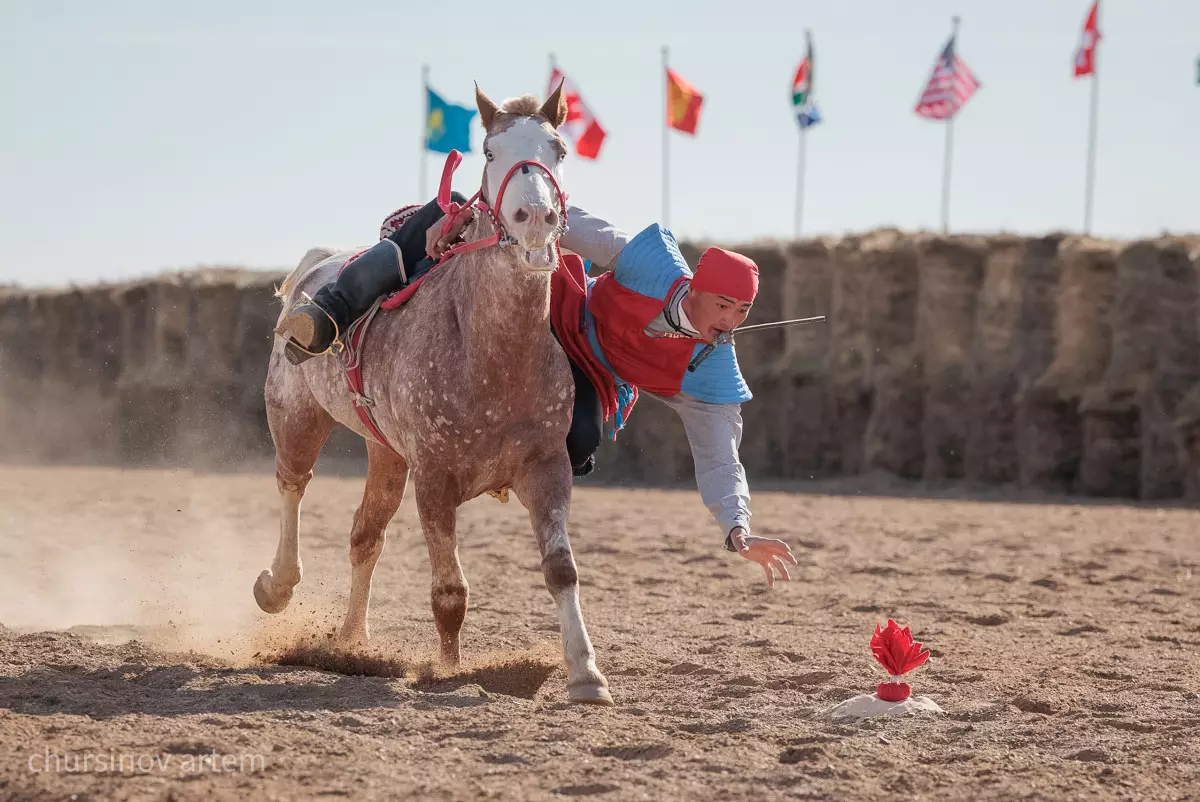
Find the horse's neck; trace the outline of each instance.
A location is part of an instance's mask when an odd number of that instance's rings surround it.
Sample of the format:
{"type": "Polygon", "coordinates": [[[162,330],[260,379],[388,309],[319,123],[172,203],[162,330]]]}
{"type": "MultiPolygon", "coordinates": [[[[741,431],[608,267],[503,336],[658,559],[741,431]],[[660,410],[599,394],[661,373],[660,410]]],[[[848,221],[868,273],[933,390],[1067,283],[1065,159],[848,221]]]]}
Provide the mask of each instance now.
{"type": "MultiPolygon", "coordinates": [[[[507,375],[515,378],[523,372],[540,369],[546,362],[546,353],[551,337],[549,317],[550,309],[550,281],[548,273],[537,273],[521,266],[510,249],[493,246],[461,256],[457,271],[456,311],[463,333],[469,366],[484,379],[495,380],[507,375]]],[[[491,234],[491,225],[479,221],[467,229],[465,240],[470,241],[491,234]]]]}

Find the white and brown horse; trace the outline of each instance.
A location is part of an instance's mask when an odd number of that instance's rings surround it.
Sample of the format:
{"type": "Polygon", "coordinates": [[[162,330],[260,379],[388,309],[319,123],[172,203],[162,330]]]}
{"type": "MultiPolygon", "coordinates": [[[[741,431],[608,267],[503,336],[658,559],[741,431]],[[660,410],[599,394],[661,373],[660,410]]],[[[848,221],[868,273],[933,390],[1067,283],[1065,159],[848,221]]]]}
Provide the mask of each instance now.
{"type": "MultiPolygon", "coordinates": [[[[270,429],[276,448],[277,482],[282,501],[280,539],[272,568],[259,576],[253,592],[261,609],[274,613],[285,609],[302,574],[297,535],[301,500],[322,446],[336,423],[347,427],[366,439],[369,465],[364,497],[354,517],[350,538],[351,586],[348,612],[339,637],[348,644],[365,644],[372,573],[384,546],[384,529],[399,507],[410,475],[432,570],[431,602],[444,660],[457,663],[469,589],[458,558],[455,524],[457,507],[481,494],[510,487],[528,511],[540,553],[544,579],[557,607],[573,702],[612,704],[606,681],[598,669],[581,612],[576,567],[566,530],[573,478],[565,444],[573,406],[573,381],[567,360],[549,324],[551,273],[557,263],[557,240],[564,227],[565,199],[558,188],[566,149],[556,129],[566,120],[566,104],[559,87],[543,105],[530,95],[496,105],[476,87],[477,104],[485,131],[481,195],[507,236],[498,245],[455,256],[427,275],[418,293],[403,307],[377,315],[361,350],[364,390],[385,443],[376,439],[356,414],[339,359],[324,357],[292,366],[284,356],[284,341],[276,339],[264,391],[270,429]]],[[[352,254],[311,251],[280,288],[285,311],[334,276],[352,254]]],[[[479,214],[464,233],[467,242],[498,234],[491,215],[479,214]]]]}

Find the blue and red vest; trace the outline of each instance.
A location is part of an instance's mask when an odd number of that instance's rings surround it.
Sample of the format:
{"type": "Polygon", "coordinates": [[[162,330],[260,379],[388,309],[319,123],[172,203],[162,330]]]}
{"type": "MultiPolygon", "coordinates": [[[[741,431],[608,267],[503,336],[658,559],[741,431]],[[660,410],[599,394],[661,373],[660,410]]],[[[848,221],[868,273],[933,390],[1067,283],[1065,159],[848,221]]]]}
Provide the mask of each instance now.
{"type": "Polygon", "coordinates": [[[753,397],[741,374],[732,342],[719,346],[692,372],[687,371],[688,363],[708,344],[704,340],[687,337],[664,337],[646,333],[647,326],[662,313],[668,300],[682,282],[689,282],[692,275],[671,232],[655,224],[638,233],[622,250],[612,271],[589,281],[587,312],[588,337],[593,351],[618,380],[659,395],[670,396],[683,392],[705,402],[721,404],[746,402],[753,397]]]}

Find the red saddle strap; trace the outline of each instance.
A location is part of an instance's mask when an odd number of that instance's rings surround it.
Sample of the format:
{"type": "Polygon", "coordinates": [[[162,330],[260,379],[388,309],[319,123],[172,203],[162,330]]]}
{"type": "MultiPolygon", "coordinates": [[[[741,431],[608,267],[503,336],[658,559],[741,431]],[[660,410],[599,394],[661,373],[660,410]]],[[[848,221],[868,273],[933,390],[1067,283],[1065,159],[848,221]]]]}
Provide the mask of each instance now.
{"type": "Polygon", "coordinates": [[[396,453],[396,451],[378,426],[371,411],[375,401],[364,393],[364,382],[362,370],[362,349],[371,323],[380,307],[377,305],[365,316],[353,325],[346,339],[345,347],[342,352],[345,363],[345,375],[355,411],[360,420],[376,441],[396,453]]]}

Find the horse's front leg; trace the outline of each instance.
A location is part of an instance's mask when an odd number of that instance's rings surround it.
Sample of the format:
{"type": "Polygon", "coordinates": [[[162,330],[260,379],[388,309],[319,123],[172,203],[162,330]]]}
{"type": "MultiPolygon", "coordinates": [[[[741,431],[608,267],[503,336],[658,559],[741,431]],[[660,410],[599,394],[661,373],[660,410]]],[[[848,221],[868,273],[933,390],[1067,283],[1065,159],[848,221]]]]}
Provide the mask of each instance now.
{"type": "Polygon", "coordinates": [[[446,664],[457,665],[460,658],[460,634],[467,609],[469,589],[459,561],[455,527],[458,502],[458,486],[451,476],[425,473],[415,477],[417,506],[428,550],[432,575],[431,603],[439,637],[441,658],[446,664]]]}
{"type": "Polygon", "coordinates": [[[551,458],[529,465],[515,478],[513,489],[529,513],[542,558],[541,565],[547,586],[557,606],[566,662],[568,666],[569,697],[572,702],[607,705],[613,704],[606,680],[596,666],[595,654],[586,629],[580,607],[577,572],[568,537],[567,525],[572,485],[570,461],[566,451],[562,450],[551,458]]]}

